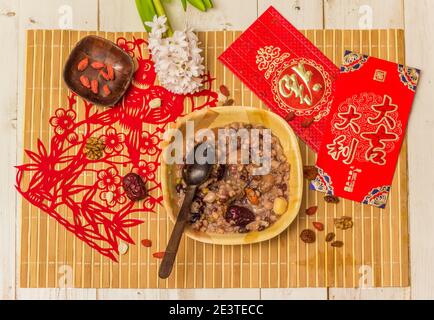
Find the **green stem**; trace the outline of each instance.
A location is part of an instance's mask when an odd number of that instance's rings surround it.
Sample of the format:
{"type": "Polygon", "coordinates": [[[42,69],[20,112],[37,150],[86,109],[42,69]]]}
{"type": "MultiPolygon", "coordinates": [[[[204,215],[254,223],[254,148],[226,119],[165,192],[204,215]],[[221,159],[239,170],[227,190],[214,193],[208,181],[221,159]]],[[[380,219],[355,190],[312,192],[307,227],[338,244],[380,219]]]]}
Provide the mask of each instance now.
{"type": "Polygon", "coordinates": [[[206,7],[203,1],[204,0],[188,0],[189,3],[201,11],[204,12],[206,11],[206,7]]]}
{"type": "Polygon", "coordinates": [[[168,17],[166,13],[163,5],[160,0],[153,0],[153,2],[156,12],[159,17],[162,16],[166,16],[167,18],[167,36],[170,37],[173,35],[173,30],[169,21],[168,17]]]}
{"type": "Polygon", "coordinates": [[[204,6],[205,4],[206,9],[210,9],[214,7],[213,6],[212,0],[203,0],[204,6]]]}
{"type": "Polygon", "coordinates": [[[152,22],[154,17],[157,13],[153,4],[152,0],[136,0],[136,6],[139,13],[141,19],[144,25],[146,30],[149,32],[152,31],[150,27],[145,25],[145,22],[152,22]]]}

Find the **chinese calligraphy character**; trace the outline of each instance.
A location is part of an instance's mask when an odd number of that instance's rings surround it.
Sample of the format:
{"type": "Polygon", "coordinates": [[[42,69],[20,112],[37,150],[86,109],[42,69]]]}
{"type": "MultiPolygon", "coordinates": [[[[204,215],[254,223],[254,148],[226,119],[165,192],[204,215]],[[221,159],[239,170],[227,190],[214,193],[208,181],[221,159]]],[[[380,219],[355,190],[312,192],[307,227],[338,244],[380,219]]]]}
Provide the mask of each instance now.
{"type": "Polygon", "coordinates": [[[355,166],[351,166],[350,169],[348,177],[344,190],[347,192],[351,193],[355,190],[354,189],[358,174],[363,172],[361,171],[363,170],[353,167],[355,166]]]}
{"type": "Polygon", "coordinates": [[[279,92],[283,97],[288,98],[294,95],[295,97],[300,99],[300,104],[307,104],[308,106],[312,106],[313,100],[313,96],[312,91],[317,92],[323,88],[320,84],[314,84],[311,89],[310,85],[313,73],[310,71],[306,71],[305,67],[303,63],[299,63],[298,65],[290,68],[295,72],[290,75],[285,75],[279,82],[279,92]],[[298,82],[301,78],[302,83],[298,82]]]}
{"type": "Polygon", "coordinates": [[[369,133],[365,133],[361,134],[362,138],[369,141],[370,147],[366,152],[366,160],[367,160],[379,165],[386,165],[386,158],[385,160],[386,154],[385,148],[387,142],[394,141],[398,140],[398,135],[394,133],[387,132],[387,128],[383,123],[377,128],[376,132],[369,133]]]}
{"type": "Polygon", "coordinates": [[[350,145],[349,146],[345,145],[344,144],[346,138],[343,134],[334,140],[332,144],[327,145],[327,149],[329,150],[328,154],[335,160],[339,160],[342,155],[345,159],[342,161],[346,164],[350,164],[353,162],[357,149],[359,142],[358,140],[353,138],[350,145]]]}
{"type": "Polygon", "coordinates": [[[394,129],[396,125],[395,121],[392,116],[389,115],[394,112],[398,109],[398,106],[392,103],[392,98],[386,95],[385,94],[382,104],[378,105],[373,105],[371,108],[377,112],[377,116],[373,118],[374,117],[370,117],[368,120],[369,123],[373,125],[377,125],[383,122],[384,120],[390,129],[394,129]]]}
{"type": "Polygon", "coordinates": [[[362,115],[356,111],[356,107],[352,105],[349,105],[348,111],[344,112],[338,113],[338,117],[343,120],[341,123],[337,123],[335,124],[335,128],[339,130],[344,130],[349,127],[353,130],[354,133],[360,133],[360,127],[357,123],[356,121],[360,119],[362,115]]]}

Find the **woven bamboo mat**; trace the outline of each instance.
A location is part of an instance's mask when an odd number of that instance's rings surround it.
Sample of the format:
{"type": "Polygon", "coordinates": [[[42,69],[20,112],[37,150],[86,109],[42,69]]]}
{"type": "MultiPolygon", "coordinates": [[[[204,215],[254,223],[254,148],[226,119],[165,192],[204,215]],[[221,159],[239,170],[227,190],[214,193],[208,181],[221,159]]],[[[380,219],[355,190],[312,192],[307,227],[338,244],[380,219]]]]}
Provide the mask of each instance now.
{"type": "MultiPolygon", "coordinates": [[[[65,285],[80,288],[227,288],[350,287],[370,286],[379,287],[409,287],[409,264],[407,156],[407,147],[405,142],[400,158],[387,208],[383,210],[344,200],[337,205],[324,203],[322,194],[309,190],[306,183],[301,214],[286,232],[273,240],[253,245],[223,247],[204,244],[188,239],[182,241],[173,275],[167,280],[159,280],[157,274],[160,260],[153,258],[152,252],[164,251],[172,226],[163,209],[156,213],[140,213],[135,216],[146,221],[140,226],[132,229],[131,235],[138,245],[131,246],[126,254],[120,256],[118,263],[111,261],[90,248],[42,211],[23,200],[21,206],[21,250],[20,287],[60,287],[65,285]],[[354,228],[346,231],[336,231],[337,239],[344,240],[344,248],[334,249],[325,243],[324,235],[333,228],[333,219],[344,215],[353,216],[354,228]],[[316,243],[308,246],[299,240],[300,231],[311,226],[311,221],[323,221],[327,229],[319,235],[316,243]],[[319,208],[316,216],[308,219],[304,213],[305,208],[317,204],[319,208]],[[151,250],[140,245],[140,239],[150,239],[154,242],[151,250]]],[[[90,33],[71,31],[46,31],[28,31],[27,51],[24,138],[24,149],[37,150],[37,138],[47,143],[53,134],[49,129],[49,118],[58,106],[66,106],[68,92],[61,79],[61,70],[64,62],[77,40],[90,33]]],[[[396,62],[404,63],[404,32],[399,30],[346,31],[335,30],[304,31],[307,37],[339,66],[345,48],[396,62]]],[[[236,105],[265,107],[257,97],[217,61],[217,57],[238,36],[239,32],[208,32],[199,34],[205,50],[207,68],[217,80],[213,83],[215,92],[222,83],[229,88],[236,105]]],[[[120,37],[145,37],[144,33],[98,33],[112,40],[120,37]]],[[[301,143],[304,164],[315,164],[315,155],[301,143]]]]}

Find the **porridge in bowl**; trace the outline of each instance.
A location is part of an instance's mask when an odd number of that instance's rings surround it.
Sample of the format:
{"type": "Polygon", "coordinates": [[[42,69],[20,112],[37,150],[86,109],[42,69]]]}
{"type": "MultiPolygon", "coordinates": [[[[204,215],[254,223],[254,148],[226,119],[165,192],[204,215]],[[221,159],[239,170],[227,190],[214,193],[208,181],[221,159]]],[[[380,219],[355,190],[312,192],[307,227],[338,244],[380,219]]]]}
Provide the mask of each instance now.
{"type": "MultiPolygon", "coordinates": [[[[271,133],[271,149],[269,155],[269,170],[264,174],[256,174],[255,171],[259,165],[251,154],[252,146],[258,147],[264,144],[264,135],[259,134],[257,139],[250,139],[248,145],[239,140],[234,146],[230,146],[222,151],[218,148],[217,153],[220,157],[222,152],[226,154],[226,159],[230,159],[230,152],[234,151],[237,156],[236,161],[223,164],[215,164],[211,173],[206,182],[199,186],[196,196],[191,207],[189,222],[192,228],[197,231],[222,234],[231,233],[247,233],[253,231],[262,231],[276,222],[287,210],[289,193],[290,165],[285,155],[279,139],[271,133]],[[242,161],[243,154],[248,156],[247,161],[242,161]]],[[[178,205],[182,206],[187,186],[182,177],[184,165],[176,165],[176,188],[178,205]]],[[[257,128],[260,132],[266,128],[262,126],[242,123],[233,123],[219,129],[231,131],[234,135],[239,133],[241,129],[250,131],[257,128]]]]}

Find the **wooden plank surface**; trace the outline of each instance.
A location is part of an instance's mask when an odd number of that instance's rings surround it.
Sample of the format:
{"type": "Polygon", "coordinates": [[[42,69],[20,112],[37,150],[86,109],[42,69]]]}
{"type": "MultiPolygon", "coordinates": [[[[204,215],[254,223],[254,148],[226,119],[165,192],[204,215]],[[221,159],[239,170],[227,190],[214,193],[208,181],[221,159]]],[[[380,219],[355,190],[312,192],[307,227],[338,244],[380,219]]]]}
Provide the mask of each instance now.
{"type": "MultiPolygon", "coordinates": [[[[430,197],[434,188],[432,184],[434,172],[431,166],[427,167],[426,159],[432,159],[432,150],[425,147],[424,142],[418,139],[423,136],[432,141],[434,124],[432,117],[433,113],[429,103],[433,100],[431,87],[432,85],[431,72],[423,75],[421,89],[418,93],[416,104],[417,109],[412,116],[409,129],[410,151],[410,200],[413,280],[412,287],[413,298],[433,297],[433,278],[427,274],[433,267],[433,250],[434,236],[429,227],[433,225],[430,197]],[[423,108],[423,112],[418,110],[423,108]]],[[[23,69],[23,51],[24,29],[42,24],[48,28],[55,28],[59,1],[43,0],[39,1],[21,0],[1,0],[0,5],[0,35],[7,34],[2,44],[8,48],[21,47],[19,69],[23,69]],[[11,19],[19,19],[18,38],[10,37],[6,30],[11,30],[11,19]],[[20,14],[19,8],[28,8],[27,14],[20,14]]],[[[409,64],[420,67],[424,70],[433,70],[430,55],[432,51],[433,13],[432,0],[413,1],[405,0],[405,14],[407,45],[407,59],[409,64]]],[[[367,2],[381,5],[390,1],[365,1],[343,0],[338,1],[328,0],[324,4],[327,15],[324,25],[328,27],[335,25],[359,27],[360,13],[360,6],[367,2]]],[[[15,255],[4,251],[0,252],[1,262],[9,264],[6,268],[1,264],[1,297],[14,298],[14,285],[15,273],[13,269],[15,255]]],[[[390,17],[404,17],[404,12],[399,4],[392,7],[385,6],[385,11],[375,10],[374,27],[402,27],[402,22],[390,17]],[[383,21],[377,23],[377,18],[383,21]]],[[[105,17],[110,17],[107,28],[114,24],[119,31],[140,27],[140,21],[124,13],[127,19],[117,21],[119,11],[107,10],[112,13],[100,14],[102,26],[105,17]]],[[[11,205],[5,206],[5,201],[1,208],[1,222],[7,221],[0,225],[2,235],[11,243],[15,231],[10,229],[15,222],[16,211],[10,213],[11,205]]],[[[305,4],[310,5],[311,0],[299,1],[282,0],[272,1],[259,0],[258,6],[263,8],[272,3],[285,11],[293,5],[295,9],[299,6],[303,9],[305,4]]],[[[8,126],[2,128],[2,145],[7,146],[13,140],[16,133],[13,116],[8,126]]],[[[93,24],[97,24],[99,14],[92,9],[87,21],[82,28],[91,29],[93,24]]],[[[15,163],[15,159],[2,162],[1,172],[3,181],[7,181],[5,175],[15,163]]],[[[14,100],[17,94],[16,89],[11,91],[1,91],[1,102],[14,100]]],[[[18,73],[18,91],[22,90],[23,72],[18,73]]],[[[86,11],[96,6],[97,1],[86,1],[86,11]]],[[[40,294],[47,297],[46,290],[37,290],[33,296],[40,294]]],[[[14,68],[12,60],[7,59],[8,70],[14,68]]],[[[72,4],[73,9],[79,9],[72,1],[61,1],[72,4]]],[[[125,2],[131,11],[135,8],[123,0],[116,1],[125,2]]],[[[101,3],[106,1],[114,5],[115,0],[100,0],[101,3]]],[[[18,101],[23,101],[22,91],[18,96],[18,101]]],[[[255,7],[254,0],[249,1],[249,6],[255,7]]],[[[2,116],[10,114],[2,108],[2,116]]],[[[16,195],[11,194],[11,197],[3,197],[9,201],[16,195]]],[[[306,12],[302,18],[310,17],[310,13],[306,12]]],[[[234,29],[240,28],[235,23],[231,23],[234,29]]],[[[76,22],[73,27],[81,28],[76,22]]],[[[355,298],[364,296],[356,293],[355,298]]],[[[249,18],[243,25],[251,22],[249,18]]],[[[22,125],[19,117],[18,126],[22,125]]],[[[18,135],[18,146],[21,139],[18,135]]],[[[19,116],[22,110],[18,110],[19,116]]]]}
{"type": "Polygon", "coordinates": [[[413,1],[405,0],[406,56],[408,64],[415,67],[421,68],[422,72],[421,80],[416,97],[414,108],[411,116],[409,130],[409,156],[410,208],[410,228],[412,287],[412,299],[434,299],[434,278],[432,272],[434,268],[434,235],[433,231],[434,221],[433,207],[434,171],[431,162],[434,157],[434,150],[431,145],[434,140],[434,110],[433,106],[434,96],[434,61],[432,57],[434,50],[434,1],[429,0],[413,1]]]}
{"type": "Polygon", "coordinates": [[[16,267],[15,250],[17,246],[16,241],[16,225],[18,221],[16,214],[16,193],[14,189],[15,177],[13,167],[16,163],[17,138],[17,113],[18,101],[17,97],[18,87],[18,40],[18,17],[17,13],[19,4],[15,1],[0,1],[0,40],[3,45],[2,55],[0,57],[0,68],[2,74],[8,78],[1,80],[2,88],[0,92],[0,149],[6,151],[1,162],[0,180],[2,181],[0,188],[0,243],[3,247],[0,251],[0,299],[14,299],[15,295],[16,267]]]}

